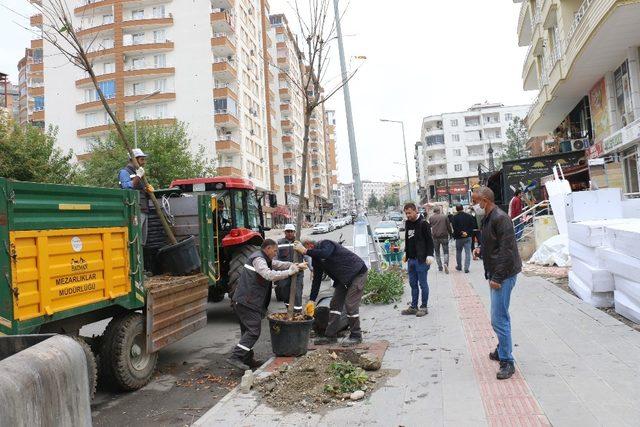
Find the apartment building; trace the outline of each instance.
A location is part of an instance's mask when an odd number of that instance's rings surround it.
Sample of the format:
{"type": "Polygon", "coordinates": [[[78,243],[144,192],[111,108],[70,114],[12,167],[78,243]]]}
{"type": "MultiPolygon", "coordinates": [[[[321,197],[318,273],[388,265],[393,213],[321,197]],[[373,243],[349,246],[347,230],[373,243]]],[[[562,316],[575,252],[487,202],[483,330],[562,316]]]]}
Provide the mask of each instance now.
{"type": "Polygon", "coordinates": [[[391,189],[391,183],[387,182],[380,182],[365,180],[362,181],[363,202],[366,207],[371,196],[371,195],[375,195],[378,200],[382,199],[391,189]]]}
{"type": "MultiPolygon", "coordinates": [[[[25,49],[25,56],[17,63],[18,73],[19,107],[18,119],[21,125],[28,123],[44,128],[45,120],[44,77],[43,44],[43,39],[40,37],[30,41],[30,46],[25,49]]],[[[41,33],[43,20],[42,15],[37,14],[30,17],[30,26],[35,34],[41,33]]]]}
{"type": "Polygon", "coordinates": [[[522,71],[523,89],[537,91],[538,95],[528,112],[527,119],[530,135],[538,138],[550,133],[562,152],[586,148],[588,157],[605,159],[606,168],[622,170],[622,182],[609,182],[609,186],[622,186],[626,192],[634,193],[640,191],[638,175],[638,144],[640,140],[640,71],[639,63],[640,29],[637,24],[640,19],[640,2],[608,0],[513,0],[521,4],[517,32],[519,46],[529,46],[522,71]]]}
{"type": "Polygon", "coordinates": [[[327,171],[327,186],[330,192],[337,189],[338,182],[337,159],[336,132],[336,115],[334,110],[325,110],[325,146],[327,158],[326,157],[327,171]]]}
{"type": "Polygon", "coordinates": [[[19,90],[18,86],[11,83],[8,78],[8,74],[0,72],[0,108],[11,118],[17,121],[19,120],[19,90]]]}
{"type": "Polygon", "coordinates": [[[424,148],[425,144],[421,141],[417,141],[414,145],[414,160],[416,171],[416,179],[417,193],[419,200],[415,201],[426,202],[427,200],[427,189],[425,169],[424,154],[424,148]]]}
{"type": "Polygon", "coordinates": [[[312,114],[310,120],[309,143],[309,167],[310,191],[312,211],[321,213],[330,209],[330,188],[327,179],[328,173],[327,160],[325,116],[324,106],[320,105],[312,114]]]}
{"type": "Polygon", "coordinates": [[[339,183],[337,192],[338,202],[340,207],[341,213],[346,211],[350,212],[356,209],[356,205],[354,189],[354,183],[339,183]]]}
{"type": "Polygon", "coordinates": [[[424,144],[423,149],[423,173],[429,200],[446,201],[450,203],[469,203],[469,188],[478,182],[478,167],[488,168],[490,159],[489,149],[493,149],[493,158],[497,159],[501,156],[506,145],[506,131],[514,117],[524,118],[529,108],[525,105],[507,106],[497,103],[474,104],[467,111],[447,113],[424,117],[421,130],[421,140],[424,144]]]}

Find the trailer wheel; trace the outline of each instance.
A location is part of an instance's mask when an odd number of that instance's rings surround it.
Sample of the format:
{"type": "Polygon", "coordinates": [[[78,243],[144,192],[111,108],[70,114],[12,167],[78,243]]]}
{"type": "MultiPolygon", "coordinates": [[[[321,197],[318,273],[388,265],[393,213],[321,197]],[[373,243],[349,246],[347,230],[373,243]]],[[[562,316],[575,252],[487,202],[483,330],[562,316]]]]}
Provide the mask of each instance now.
{"type": "Polygon", "coordinates": [[[96,358],[91,348],[83,338],[79,336],[73,336],[72,338],[80,344],[85,354],[87,363],[88,378],[89,382],[89,389],[90,399],[94,398],[96,390],[97,378],[97,373],[98,371],[96,358]]]}
{"type": "Polygon", "coordinates": [[[229,267],[229,276],[228,281],[229,289],[228,291],[230,298],[232,297],[245,264],[250,256],[252,254],[260,248],[254,245],[245,245],[234,251],[229,267]]]}
{"type": "Polygon", "coordinates": [[[158,353],[147,353],[145,349],[146,345],[146,340],[143,315],[139,313],[129,313],[112,319],[106,329],[102,342],[100,354],[102,377],[123,391],[131,391],[139,389],[150,381],[155,370],[158,357],[158,353]]]}

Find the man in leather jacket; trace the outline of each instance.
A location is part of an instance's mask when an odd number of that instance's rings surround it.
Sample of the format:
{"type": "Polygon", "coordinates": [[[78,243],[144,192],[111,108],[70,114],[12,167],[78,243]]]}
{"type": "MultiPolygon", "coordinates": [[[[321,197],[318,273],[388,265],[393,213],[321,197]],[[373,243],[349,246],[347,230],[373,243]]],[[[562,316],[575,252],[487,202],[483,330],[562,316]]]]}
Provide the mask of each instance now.
{"type": "Polygon", "coordinates": [[[522,262],[518,251],[513,224],[508,215],[495,205],[495,200],[493,191],[487,187],[481,187],[473,192],[474,211],[478,214],[484,215],[482,223],[481,246],[473,251],[476,256],[482,254],[485,271],[485,276],[491,289],[491,320],[492,326],[498,338],[499,343],[495,351],[489,354],[490,359],[500,361],[500,369],[497,374],[497,379],[506,379],[511,377],[515,371],[514,361],[512,351],[511,325],[509,311],[511,293],[516,283],[517,274],[522,271],[522,262]]]}

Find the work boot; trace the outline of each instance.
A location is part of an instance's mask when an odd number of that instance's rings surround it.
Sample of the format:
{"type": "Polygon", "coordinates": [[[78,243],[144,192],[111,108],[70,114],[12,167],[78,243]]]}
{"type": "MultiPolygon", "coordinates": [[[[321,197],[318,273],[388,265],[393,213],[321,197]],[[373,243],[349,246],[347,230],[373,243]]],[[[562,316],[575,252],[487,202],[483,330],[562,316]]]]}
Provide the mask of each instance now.
{"type": "Polygon", "coordinates": [[[456,266],[456,270],[458,271],[462,271],[462,268],[458,266],[456,266]]]}
{"type": "Polygon", "coordinates": [[[243,371],[249,370],[251,369],[248,365],[244,363],[244,361],[239,358],[235,356],[232,356],[227,359],[227,363],[230,365],[243,371]]]}
{"type": "Polygon", "coordinates": [[[469,273],[469,269],[465,269],[464,272],[465,273],[469,274],[467,273],[469,273]]]}
{"type": "Polygon", "coordinates": [[[496,347],[496,348],[493,352],[489,353],[489,356],[490,360],[496,361],[500,361],[498,353],[498,347],[496,347]]]}
{"type": "Polygon", "coordinates": [[[514,362],[504,361],[500,361],[500,369],[497,373],[497,379],[502,380],[511,378],[514,373],[515,373],[515,369],[514,362]]]}
{"type": "Polygon", "coordinates": [[[444,268],[444,270],[446,274],[449,274],[449,269],[448,265],[445,265],[444,268]]]}
{"type": "Polygon", "coordinates": [[[247,365],[252,369],[253,369],[257,368],[261,366],[266,362],[263,360],[259,359],[255,359],[255,356],[253,350],[252,350],[244,357],[243,362],[247,365]]]}
{"type": "Polygon", "coordinates": [[[333,337],[322,336],[317,338],[314,341],[314,345],[326,345],[333,344],[337,343],[337,337],[333,336],[333,337]]]}
{"type": "Polygon", "coordinates": [[[350,335],[350,336],[342,341],[341,346],[344,347],[348,347],[355,346],[361,343],[362,343],[362,338],[363,337],[359,336],[350,335]]]}
{"type": "Polygon", "coordinates": [[[442,272],[443,271],[443,267],[441,266],[439,266],[438,269],[438,271],[442,272]]]}
{"type": "Polygon", "coordinates": [[[428,310],[426,306],[422,306],[417,310],[416,315],[418,317],[422,317],[428,314],[428,310]]]}
{"type": "Polygon", "coordinates": [[[401,311],[401,314],[404,315],[416,315],[418,311],[417,308],[411,306],[401,311]]]}

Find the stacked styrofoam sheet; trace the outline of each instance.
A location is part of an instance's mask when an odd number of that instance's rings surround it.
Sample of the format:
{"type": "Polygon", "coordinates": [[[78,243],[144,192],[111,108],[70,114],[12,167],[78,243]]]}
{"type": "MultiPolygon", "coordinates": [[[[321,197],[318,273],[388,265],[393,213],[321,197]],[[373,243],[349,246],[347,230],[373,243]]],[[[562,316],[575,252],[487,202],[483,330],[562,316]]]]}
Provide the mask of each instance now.
{"type": "Polygon", "coordinates": [[[629,219],[612,219],[610,220],[593,220],[571,223],[568,224],[568,235],[570,240],[574,241],[586,246],[594,248],[603,246],[607,246],[605,239],[605,228],[608,226],[623,223],[629,219]]]}
{"type": "Polygon", "coordinates": [[[569,286],[578,297],[587,303],[595,307],[611,307],[614,303],[614,292],[595,292],[576,275],[573,271],[569,271],[569,286]]]}
{"type": "Polygon", "coordinates": [[[607,225],[605,239],[611,248],[602,248],[597,250],[597,254],[603,259],[606,269],[613,275],[615,284],[614,299],[615,311],[621,315],[635,322],[640,323],[640,219],[634,218],[629,218],[625,222],[607,225]]]}

